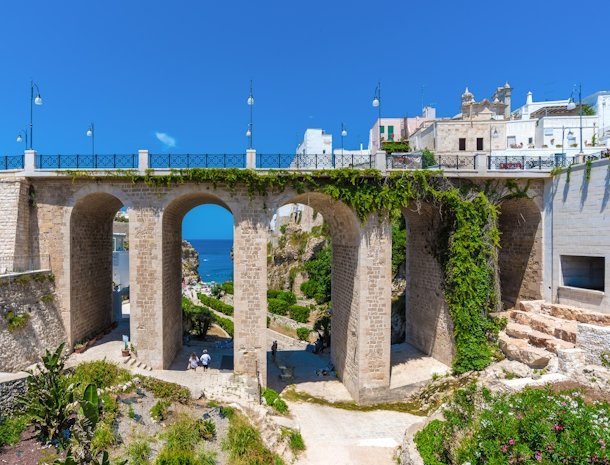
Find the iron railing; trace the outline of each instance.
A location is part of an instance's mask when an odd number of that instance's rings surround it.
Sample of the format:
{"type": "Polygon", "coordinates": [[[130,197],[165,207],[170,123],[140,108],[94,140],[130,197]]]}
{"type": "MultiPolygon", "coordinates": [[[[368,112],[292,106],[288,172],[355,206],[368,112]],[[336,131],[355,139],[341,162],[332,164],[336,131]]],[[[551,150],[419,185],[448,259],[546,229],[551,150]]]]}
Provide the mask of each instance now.
{"type": "Polygon", "coordinates": [[[0,257],[0,275],[15,273],[19,273],[38,270],[46,270],[50,269],[50,260],[49,255],[34,255],[8,256],[4,255],[0,257]]]}
{"type": "Polygon", "coordinates": [[[528,155],[494,156],[488,157],[488,170],[550,170],[556,167],[566,167],[579,161],[579,156],[571,156],[569,157],[564,154],[555,154],[551,155],[542,155],[538,156],[532,155],[528,155]]]}
{"type": "Polygon", "coordinates": [[[6,155],[0,157],[0,170],[20,170],[24,168],[24,155],[6,155]]]}
{"type": "Polygon", "coordinates": [[[37,154],[37,169],[134,169],[138,167],[137,159],[137,155],[133,154],[95,154],[83,155],[79,154],[71,155],[65,155],[59,154],[53,155],[37,154]]]}
{"type": "Polygon", "coordinates": [[[416,169],[420,169],[424,168],[422,165],[422,155],[418,153],[411,154],[407,154],[387,155],[386,160],[386,169],[412,170],[416,169]]]}
{"type": "Polygon", "coordinates": [[[178,169],[201,168],[246,168],[246,154],[167,154],[149,154],[149,168],[154,169],[178,169]]]}
{"type": "Polygon", "coordinates": [[[256,155],[256,169],[263,169],[311,170],[336,169],[343,168],[368,169],[374,167],[374,159],[368,154],[265,154],[261,153],[256,155]]]}

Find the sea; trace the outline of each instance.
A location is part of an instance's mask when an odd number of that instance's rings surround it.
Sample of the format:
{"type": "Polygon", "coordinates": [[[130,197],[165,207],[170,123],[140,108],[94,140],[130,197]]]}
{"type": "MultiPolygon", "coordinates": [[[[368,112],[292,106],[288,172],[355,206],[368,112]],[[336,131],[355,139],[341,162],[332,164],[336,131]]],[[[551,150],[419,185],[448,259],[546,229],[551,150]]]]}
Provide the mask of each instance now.
{"type": "Polygon", "coordinates": [[[198,272],[203,282],[213,282],[220,283],[233,280],[233,262],[231,258],[231,252],[233,245],[233,239],[222,240],[202,239],[186,239],[191,243],[194,248],[199,254],[199,263],[198,272]]]}

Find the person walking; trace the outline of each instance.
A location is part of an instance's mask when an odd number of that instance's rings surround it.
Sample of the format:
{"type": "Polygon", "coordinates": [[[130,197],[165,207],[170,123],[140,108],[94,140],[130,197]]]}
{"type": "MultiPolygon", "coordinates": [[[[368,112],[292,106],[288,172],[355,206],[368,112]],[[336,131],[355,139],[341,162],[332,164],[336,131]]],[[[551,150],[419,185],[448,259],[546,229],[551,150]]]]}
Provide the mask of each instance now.
{"type": "Polygon", "coordinates": [[[204,372],[208,370],[209,363],[211,362],[211,357],[208,353],[207,349],[204,349],[202,355],[200,359],[202,365],[204,369],[204,372]]]}
{"type": "Polygon", "coordinates": [[[195,372],[199,364],[199,360],[196,354],[197,353],[192,352],[190,356],[187,366],[187,370],[195,370],[195,372]]]}
{"type": "Polygon", "coordinates": [[[275,362],[276,358],[277,349],[278,347],[277,340],[274,340],[271,347],[272,360],[275,362]]]}

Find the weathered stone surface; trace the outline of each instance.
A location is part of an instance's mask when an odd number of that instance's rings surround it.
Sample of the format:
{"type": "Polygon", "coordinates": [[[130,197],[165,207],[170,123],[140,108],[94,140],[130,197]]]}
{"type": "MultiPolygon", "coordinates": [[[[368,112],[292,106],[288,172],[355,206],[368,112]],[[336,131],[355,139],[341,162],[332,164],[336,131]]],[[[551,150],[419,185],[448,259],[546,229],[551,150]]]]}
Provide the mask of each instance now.
{"type": "Polygon", "coordinates": [[[505,329],[506,334],[514,338],[521,339],[527,339],[529,335],[532,330],[529,326],[517,323],[509,322],[505,329]]]}
{"type": "Polygon", "coordinates": [[[526,364],[530,367],[539,369],[546,367],[552,356],[549,352],[543,349],[529,345],[526,340],[513,338],[501,333],[499,339],[499,344],[501,349],[510,360],[516,360],[526,364]]]}
{"type": "Polygon", "coordinates": [[[198,272],[199,260],[199,253],[194,248],[190,242],[183,240],[181,249],[182,251],[182,257],[181,261],[182,265],[182,277],[186,285],[187,284],[194,284],[198,282],[200,277],[198,272]]]}
{"type": "Polygon", "coordinates": [[[14,413],[17,405],[17,400],[18,396],[24,394],[27,386],[26,381],[26,375],[19,375],[9,376],[7,380],[0,381],[0,416],[5,415],[9,416],[14,413]]]}
{"type": "Polygon", "coordinates": [[[55,288],[52,276],[47,272],[0,277],[0,372],[5,371],[10,372],[23,369],[37,362],[46,349],[53,350],[62,342],[66,341],[66,335],[56,300],[55,288]],[[24,327],[13,331],[8,330],[7,314],[10,310],[15,315],[29,315],[29,319],[24,327]]]}
{"type": "Polygon", "coordinates": [[[522,300],[519,304],[519,308],[521,311],[535,313],[540,313],[542,305],[545,301],[543,300],[533,300],[525,301],[527,300],[522,300]]]}
{"type": "Polygon", "coordinates": [[[592,324],[604,326],[610,326],[610,313],[602,313],[570,306],[557,304],[549,304],[547,303],[542,305],[542,311],[552,316],[568,320],[573,320],[582,323],[592,324]]]}
{"type": "Polygon", "coordinates": [[[601,354],[610,354],[610,327],[604,327],[581,323],[578,327],[576,339],[576,346],[584,351],[586,364],[601,365],[601,354]]]}
{"type": "Polygon", "coordinates": [[[559,348],[557,351],[557,356],[559,364],[559,371],[568,375],[574,373],[581,371],[585,364],[585,354],[583,350],[578,348],[559,348]]]}

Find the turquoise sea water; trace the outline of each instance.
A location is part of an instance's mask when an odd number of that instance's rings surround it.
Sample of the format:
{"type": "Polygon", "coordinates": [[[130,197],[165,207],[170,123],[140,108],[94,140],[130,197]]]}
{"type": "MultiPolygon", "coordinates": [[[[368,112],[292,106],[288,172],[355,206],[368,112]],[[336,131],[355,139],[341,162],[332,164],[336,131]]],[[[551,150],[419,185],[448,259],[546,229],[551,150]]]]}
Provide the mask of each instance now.
{"type": "Polygon", "coordinates": [[[221,283],[233,280],[233,262],[231,258],[231,251],[233,244],[233,240],[187,239],[199,253],[199,265],[198,270],[202,281],[207,282],[213,281],[217,283],[221,283]]]}

